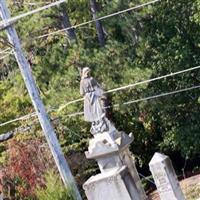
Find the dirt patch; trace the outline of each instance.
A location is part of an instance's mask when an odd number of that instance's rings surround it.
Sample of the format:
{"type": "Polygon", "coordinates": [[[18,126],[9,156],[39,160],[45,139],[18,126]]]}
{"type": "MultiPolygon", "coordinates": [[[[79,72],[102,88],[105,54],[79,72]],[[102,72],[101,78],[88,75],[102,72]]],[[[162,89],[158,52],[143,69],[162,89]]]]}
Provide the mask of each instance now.
{"type": "MultiPolygon", "coordinates": [[[[183,180],[181,181],[180,182],[181,187],[185,196],[187,200],[196,200],[200,199],[200,175],[196,175],[196,176],[191,177],[183,180]]],[[[152,200],[160,200],[160,198],[157,191],[152,192],[149,196],[149,199],[152,200]]]]}

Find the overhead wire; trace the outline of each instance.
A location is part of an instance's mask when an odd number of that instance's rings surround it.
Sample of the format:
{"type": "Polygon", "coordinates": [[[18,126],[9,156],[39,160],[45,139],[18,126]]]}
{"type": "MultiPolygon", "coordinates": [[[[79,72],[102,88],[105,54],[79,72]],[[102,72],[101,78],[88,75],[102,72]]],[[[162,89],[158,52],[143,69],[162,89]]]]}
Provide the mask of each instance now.
{"type": "Polygon", "coordinates": [[[200,85],[196,85],[198,86],[194,86],[182,89],[176,90],[171,92],[167,92],[156,95],[151,96],[147,97],[134,100],[129,101],[121,104],[116,104],[112,107],[119,107],[121,105],[127,105],[140,102],[143,101],[145,101],[157,98],[166,96],[170,95],[184,92],[200,88],[200,85]]]}
{"type": "Polygon", "coordinates": [[[140,176],[146,180],[154,185],[155,185],[155,182],[149,178],[140,173],[138,173],[139,175],[140,176]]]}
{"type": "Polygon", "coordinates": [[[31,130],[32,127],[37,123],[38,123],[38,120],[35,120],[30,123],[32,124],[27,124],[16,128],[6,133],[2,134],[0,134],[0,143],[6,141],[11,138],[15,136],[16,134],[20,132],[20,133],[24,133],[31,130]]]}
{"type": "MultiPolygon", "coordinates": [[[[180,93],[196,89],[200,88],[200,85],[196,85],[198,86],[194,86],[182,89],[176,90],[171,92],[167,92],[156,95],[150,96],[129,101],[118,104],[113,104],[115,105],[105,107],[105,109],[119,107],[125,105],[129,105],[135,103],[141,102],[143,101],[147,101],[152,99],[156,99],[157,98],[171,95],[180,93]]],[[[74,117],[79,115],[83,115],[85,113],[83,112],[75,112],[77,113],[72,113],[65,116],[70,117],[74,117]]]]}
{"type": "Polygon", "coordinates": [[[2,60],[10,56],[10,54],[7,54],[1,57],[0,56],[0,60],[2,60]]]}
{"type": "MultiPolygon", "coordinates": [[[[76,25],[69,27],[68,28],[59,30],[48,34],[49,35],[55,34],[62,31],[79,27],[96,21],[99,20],[101,20],[118,15],[135,9],[141,8],[143,7],[157,2],[161,0],[155,0],[136,6],[120,11],[114,13],[92,20],[76,25]]],[[[109,93],[118,91],[129,88],[134,87],[134,86],[146,83],[164,78],[189,71],[199,68],[200,66],[199,66],[192,68],[188,69],[173,73],[163,76],[148,80],[144,81],[143,81],[118,88],[113,89],[109,90],[106,92],[104,93],[109,93]]],[[[26,115],[10,121],[0,124],[0,127],[8,124],[14,122],[28,119],[34,116],[36,116],[36,113],[32,113],[27,115],[26,115]]],[[[35,10],[21,15],[14,18],[12,18],[12,20],[15,19],[15,20],[27,16],[36,12],[36,10],[39,11],[42,9],[44,9],[44,7],[43,7],[35,10]]],[[[83,100],[83,98],[82,98],[69,102],[57,109],[59,111],[66,107],[67,106],[74,103],[79,102],[83,100]]],[[[55,2],[50,5],[47,5],[45,8],[55,6],[53,5],[66,1],[64,0],[60,0],[62,1],[55,2]]],[[[47,34],[44,35],[40,36],[39,37],[39,38],[47,36],[47,34]]],[[[70,116],[74,116],[74,114],[70,114],[70,116]]],[[[78,114],[82,113],[83,112],[79,112],[78,114]]]]}
{"type": "MultiPolygon", "coordinates": [[[[0,30],[3,29],[8,26],[20,19],[36,13],[49,8],[53,7],[62,3],[66,2],[66,0],[60,0],[52,3],[48,3],[50,4],[43,6],[31,11],[22,14],[11,18],[7,20],[0,21],[0,30]]],[[[0,59],[1,60],[7,57],[11,54],[13,53],[9,52],[6,52],[11,48],[8,48],[0,52],[0,54],[6,53],[6,55],[3,55],[0,59]]]]}
{"type": "MultiPolygon", "coordinates": [[[[44,5],[52,3],[53,2],[22,2],[23,3],[21,4],[33,6],[38,5],[44,5]]],[[[21,2],[16,1],[15,2],[16,4],[20,4],[21,2]]]]}
{"type": "MultiPolygon", "coordinates": [[[[37,37],[38,39],[52,35],[60,33],[60,32],[68,30],[77,28],[88,24],[91,23],[121,14],[132,10],[137,9],[142,7],[160,1],[158,0],[154,0],[154,1],[144,4],[137,6],[121,11],[105,16],[76,25],[50,33],[42,35],[37,37]]],[[[166,96],[180,93],[200,88],[200,85],[196,85],[198,86],[194,86],[170,92],[162,93],[160,94],[147,97],[126,102],[125,102],[121,104],[116,104],[109,107],[120,107],[120,105],[129,105],[135,103],[141,102],[142,101],[146,101],[157,98],[166,96]]],[[[123,90],[139,85],[147,83],[165,78],[176,75],[182,73],[197,69],[200,67],[198,66],[190,69],[183,70],[179,72],[172,73],[167,75],[158,77],[153,79],[147,80],[132,84],[109,90],[104,93],[110,93],[119,91],[123,90]]],[[[17,121],[29,119],[31,117],[36,116],[36,113],[32,113],[25,116],[20,117],[20,118],[9,121],[10,122],[0,124],[0,126],[3,126],[9,123],[15,122],[17,121]]],[[[0,57],[0,60],[3,59],[13,53],[13,51],[9,52],[6,50],[0,52],[0,54],[7,54],[2,57],[0,57]]],[[[74,103],[79,102],[83,100],[83,98],[82,98],[67,103],[62,109],[67,106],[74,103]]],[[[83,115],[83,112],[76,112],[78,113],[73,113],[66,116],[70,117],[74,117],[78,115],[83,115]]],[[[32,127],[28,126],[28,129],[26,126],[23,130],[23,128],[17,128],[16,130],[17,132],[22,131],[26,131],[30,129],[32,127]]],[[[155,184],[155,183],[141,174],[138,174],[153,184],[155,184]]],[[[15,130],[14,133],[12,130],[12,134],[15,134],[15,130]]],[[[33,3],[32,3],[32,5],[37,5],[33,3]]],[[[67,129],[71,131],[68,127],[67,129]]],[[[31,3],[28,4],[31,5],[31,3]]]]}
{"type": "Polygon", "coordinates": [[[42,7],[40,7],[34,10],[30,11],[26,13],[24,13],[20,15],[16,16],[6,20],[1,21],[0,24],[0,29],[3,29],[20,19],[36,13],[44,10],[55,6],[60,4],[66,2],[66,0],[61,0],[54,2],[50,4],[46,5],[42,7]]]}
{"type": "MultiPolygon", "coordinates": [[[[134,103],[143,102],[141,101],[146,101],[161,97],[167,96],[184,92],[189,91],[200,88],[200,85],[195,85],[197,86],[194,86],[177,90],[169,92],[162,93],[160,94],[147,97],[138,99],[125,102],[119,104],[115,104],[112,106],[103,107],[106,109],[110,108],[114,107],[113,108],[119,107],[125,105],[129,105],[134,103]]],[[[14,129],[14,131],[11,131],[7,133],[3,134],[3,137],[10,134],[14,135],[20,131],[21,132],[26,132],[26,131],[31,129],[31,127],[35,125],[35,123],[39,120],[37,119],[30,125],[24,126],[14,129]]],[[[72,113],[65,116],[68,117],[70,117],[68,118],[79,116],[84,114],[84,112],[74,112],[76,113],[72,113]]],[[[51,120],[52,122],[58,120],[59,117],[57,117],[51,120]]],[[[69,130],[68,126],[67,129],[69,130]]],[[[71,129],[70,131],[72,131],[71,129]]]]}
{"type": "MultiPolygon", "coordinates": [[[[195,70],[200,68],[200,66],[195,66],[197,67],[194,67],[183,70],[168,74],[161,76],[146,80],[138,82],[124,86],[112,89],[109,90],[105,92],[105,94],[113,92],[117,92],[123,90],[140,85],[152,82],[158,80],[174,76],[180,74],[195,70]]],[[[14,122],[26,120],[35,116],[36,116],[36,113],[35,112],[22,116],[18,118],[11,120],[8,121],[0,124],[0,128],[1,127],[14,122]]],[[[72,104],[83,101],[83,98],[79,98],[81,99],[78,99],[70,101],[56,109],[48,110],[48,112],[56,111],[60,112],[62,110],[66,107],[72,104]]],[[[74,114],[69,114],[72,116],[74,116],[74,114]]],[[[81,113],[83,112],[78,112],[81,113]]]]}
{"type": "MultiPolygon", "coordinates": [[[[184,73],[198,69],[200,69],[200,66],[195,66],[197,67],[194,67],[183,70],[175,72],[161,76],[146,80],[138,82],[124,86],[115,88],[113,89],[111,89],[105,92],[105,94],[106,94],[119,91],[134,87],[140,85],[148,83],[162,79],[174,76],[180,74],[184,73]]],[[[83,101],[83,98],[82,98],[68,102],[60,107],[59,109],[58,107],[58,111],[60,111],[66,107],[67,106],[71,104],[77,103],[78,102],[83,101]]]]}
{"type": "Polygon", "coordinates": [[[134,10],[145,7],[146,6],[153,4],[161,0],[154,0],[143,4],[128,8],[129,9],[120,10],[122,11],[115,12],[111,14],[106,15],[98,18],[87,21],[76,25],[70,26],[71,27],[61,29],[56,31],[41,35],[36,37],[36,39],[40,39],[48,36],[57,34],[61,32],[66,31],[71,29],[75,29],[79,27],[84,26],[91,23],[102,20],[118,15],[122,14],[126,12],[134,10]]]}
{"type": "Polygon", "coordinates": [[[7,57],[8,57],[13,54],[13,50],[12,50],[9,52],[4,53],[4,54],[1,58],[0,56],[0,60],[2,60],[6,58],[7,57]]]}
{"type": "Polygon", "coordinates": [[[19,121],[23,121],[31,118],[35,116],[37,116],[36,112],[33,112],[33,113],[22,116],[18,118],[16,118],[12,120],[10,120],[6,122],[0,124],[0,127],[4,126],[11,123],[19,121]]]}
{"type": "MultiPolygon", "coordinates": [[[[94,22],[97,21],[105,19],[118,15],[122,14],[126,12],[141,8],[155,3],[161,0],[154,0],[140,5],[139,5],[120,11],[107,15],[91,20],[90,20],[86,22],[81,23],[77,25],[74,25],[70,27],[58,30],[57,31],[42,35],[39,36],[34,39],[40,39],[48,36],[51,35],[57,34],[64,31],[77,28],[94,22]]],[[[2,21],[0,23],[0,30],[2,27],[4,28],[9,25],[15,22],[20,19],[38,12],[54,6],[65,2],[67,0],[60,0],[55,2],[44,6],[29,12],[21,14],[21,15],[8,19],[10,20],[2,21]]],[[[2,57],[0,59],[1,60],[9,56],[10,55],[6,55],[2,57]]]]}
{"type": "Polygon", "coordinates": [[[1,51],[0,50],[0,54],[6,54],[10,49],[11,48],[7,48],[1,51]]]}

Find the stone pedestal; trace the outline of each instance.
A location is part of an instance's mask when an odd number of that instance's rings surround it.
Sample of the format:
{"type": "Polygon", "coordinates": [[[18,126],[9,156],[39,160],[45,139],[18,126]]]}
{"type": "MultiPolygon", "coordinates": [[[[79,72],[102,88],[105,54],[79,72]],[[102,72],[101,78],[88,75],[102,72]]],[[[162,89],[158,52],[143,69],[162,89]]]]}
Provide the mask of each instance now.
{"type": "Polygon", "coordinates": [[[161,200],[185,200],[185,198],[181,189],[176,175],[170,159],[169,158],[169,157],[159,153],[155,153],[152,159],[149,164],[151,173],[152,173],[158,191],[160,196],[161,200]]]}
{"type": "Polygon", "coordinates": [[[115,129],[109,129],[113,131],[103,133],[101,134],[97,134],[94,138],[90,140],[88,151],[84,153],[88,159],[95,159],[99,166],[101,173],[97,175],[90,178],[83,186],[88,200],[103,200],[107,199],[116,200],[143,200],[147,199],[144,189],[142,187],[140,179],[136,169],[134,161],[129,150],[129,146],[133,140],[132,135],[127,135],[123,132],[119,132],[115,129]]]}
{"type": "Polygon", "coordinates": [[[84,187],[88,200],[104,200],[108,199],[111,200],[141,200],[139,195],[138,194],[136,189],[136,185],[134,185],[134,182],[127,168],[128,167],[122,166],[124,167],[117,168],[97,175],[90,178],[84,185],[84,187]]]}

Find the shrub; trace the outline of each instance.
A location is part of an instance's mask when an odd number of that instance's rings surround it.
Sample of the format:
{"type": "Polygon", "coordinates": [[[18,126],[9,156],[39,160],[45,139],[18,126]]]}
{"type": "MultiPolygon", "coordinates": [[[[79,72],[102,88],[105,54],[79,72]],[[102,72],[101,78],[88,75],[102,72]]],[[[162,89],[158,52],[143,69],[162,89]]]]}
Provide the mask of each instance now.
{"type": "Polygon", "coordinates": [[[39,200],[75,200],[76,198],[74,192],[72,188],[66,188],[63,184],[58,175],[57,175],[52,171],[50,171],[45,175],[46,185],[45,187],[38,187],[36,190],[36,195],[39,200]]]}
{"type": "Polygon", "coordinates": [[[36,185],[45,186],[44,178],[43,177],[46,172],[50,169],[55,167],[51,154],[46,143],[41,139],[33,139],[31,140],[21,141],[13,140],[9,141],[7,151],[8,156],[8,160],[5,167],[0,170],[0,174],[2,174],[0,178],[0,186],[2,186],[4,190],[4,197],[11,197],[17,199],[31,199],[29,198],[35,199],[35,189],[36,185]],[[12,194],[9,192],[12,188],[12,194]]]}

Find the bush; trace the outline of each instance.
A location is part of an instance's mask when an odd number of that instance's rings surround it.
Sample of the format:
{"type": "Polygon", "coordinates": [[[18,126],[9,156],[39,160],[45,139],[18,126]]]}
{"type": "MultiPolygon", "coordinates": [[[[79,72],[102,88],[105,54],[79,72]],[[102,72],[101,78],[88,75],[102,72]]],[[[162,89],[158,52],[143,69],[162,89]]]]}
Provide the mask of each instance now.
{"type": "Polygon", "coordinates": [[[41,139],[36,139],[32,140],[28,140],[22,141],[13,140],[9,141],[7,149],[8,159],[6,165],[0,169],[0,187],[3,186],[3,195],[6,197],[11,197],[15,199],[35,199],[35,187],[38,186],[44,187],[45,183],[43,179],[44,174],[50,169],[54,168],[55,166],[53,159],[46,143],[41,139]]]}
{"type": "Polygon", "coordinates": [[[66,188],[63,184],[58,175],[56,175],[53,171],[49,171],[45,176],[46,184],[45,188],[43,187],[38,187],[36,190],[36,195],[39,200],[76,200],[74,192],[72,188],[66,188]]]}

